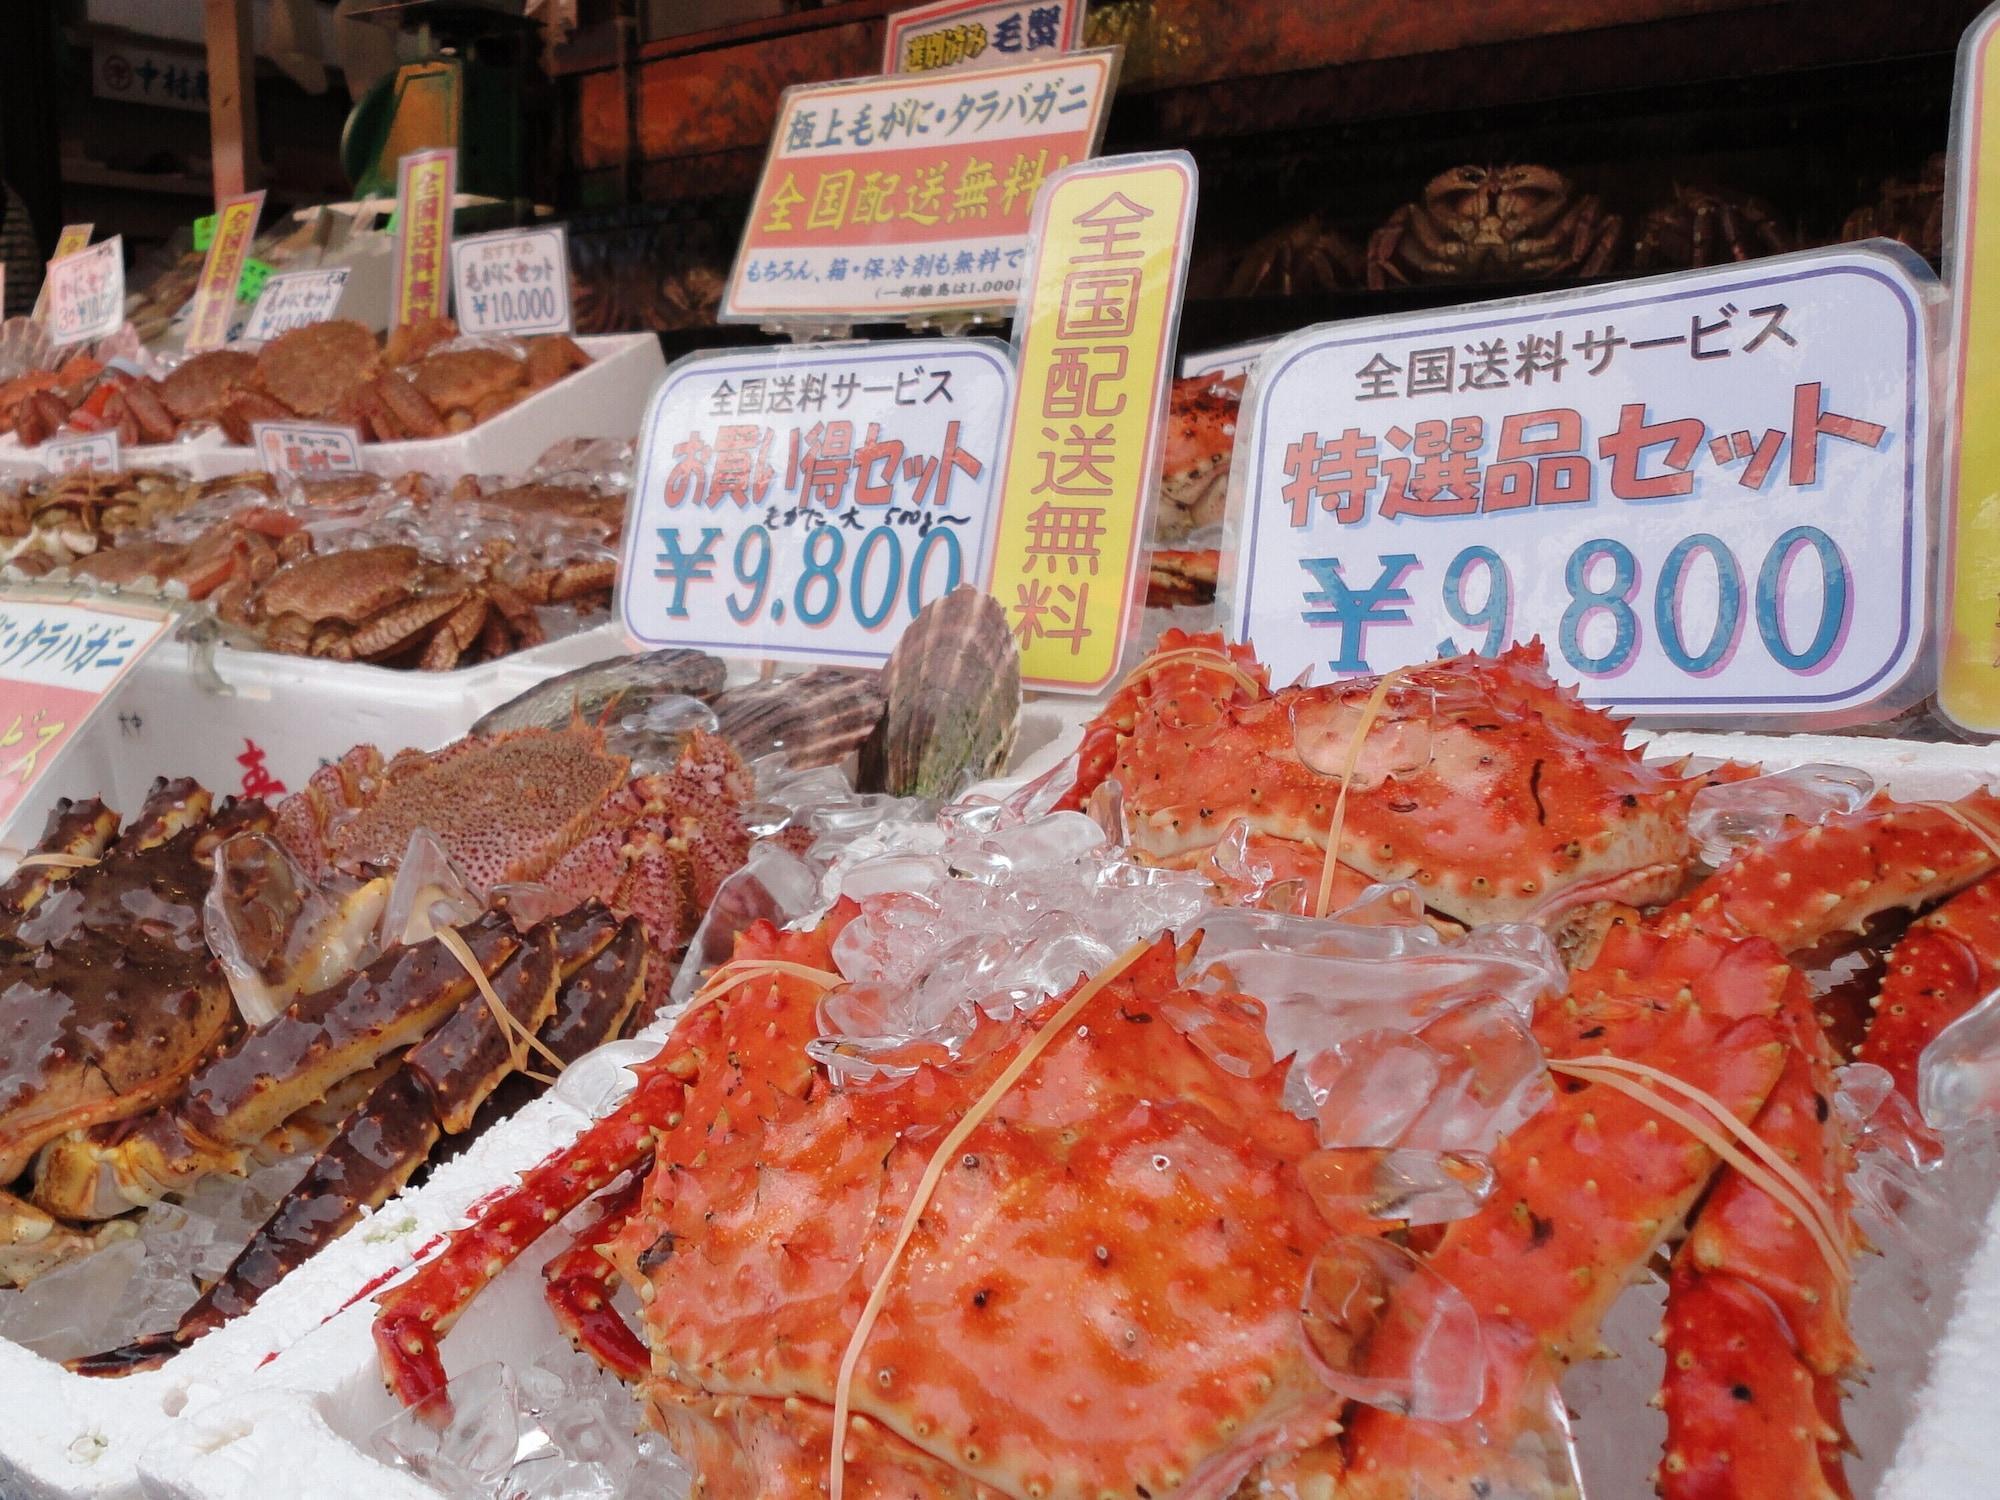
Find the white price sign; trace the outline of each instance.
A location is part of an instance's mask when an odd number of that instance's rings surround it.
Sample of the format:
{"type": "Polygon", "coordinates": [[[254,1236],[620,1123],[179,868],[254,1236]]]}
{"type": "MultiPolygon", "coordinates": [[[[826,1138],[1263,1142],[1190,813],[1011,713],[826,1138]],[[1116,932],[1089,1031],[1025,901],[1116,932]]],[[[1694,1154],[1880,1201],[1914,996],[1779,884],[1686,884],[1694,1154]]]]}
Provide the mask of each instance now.
{"type": "Polygon", "coordinates": [[[566,232],[562,225],[533,229],[503,231],[454,239],[452,245],[453,307],[461,332],[472,335],[568,333],[573,328],[566,232]]]}
{"type": "Polygon", "coordinates": [[[309,477],[358,471],[361,466],[358,434],[353,427],[335,425],[265,422],[253,424],[252,431],[262,467],[269,473],[309,477]]]}
{"type": "Polygon", "coordinates": [[[331,319],[335,315],[350,273],[346,267],[276,274],[267,279],[241,335],[245,341],[267,341],[292,330],[331,319]]]}
{"type": "Polygon", "coordinates": [[[1013,367],[1004,343],[961,338],[695,354],[675,364],[654,396],[642,434],[635,501],[629,511],[618,582],[619,611],[628,637],[645,648],[673,646],[821,664],[880,665],[919,609],[961,583],[985,578],[997,508],[994,491],[1012,396],[1013,367]]]}
{"type": "Polygon", "coordinates": [[[1260,358],[1247,389],[1231,477],[1225,599],[1234,636],[1255,642],[1276,680],[1372,673],[1462,651],[1486,654],[1540,636],[1556,676],[1578,685],[1584,700],[1644,715],[1849,717],[1893,692],[1918,662],[1930,613],[1930,310],[1940,293],[1913,256],[1849,246],[1612,287],[1314,328],[1283,340],[1260,358]]]}
{"type": "Polygon", "coordinates": [[[125,285],[122,236],[118,235],[49,263],[46,280],[49,302],[47,325],[53,343],[59,347],[110,336],[124,324],[125,285]]]}
{"type": "Polygon", "coordinates": [[[46,442],[40,450],[50,471],[60,473],[85,471],[116,472],[120,467],[120,451],[118,433],[111,431],[46,442]]]}
{"type": "Polygon", "coordinates": [[[1185,356],[1181,361],[1180,376],[1185,379],[1201,376],[1211,376],[1224,379],[1246,374],[1254,363],[1278,341],[1269,338],[1255,340],[1185,356]]]}

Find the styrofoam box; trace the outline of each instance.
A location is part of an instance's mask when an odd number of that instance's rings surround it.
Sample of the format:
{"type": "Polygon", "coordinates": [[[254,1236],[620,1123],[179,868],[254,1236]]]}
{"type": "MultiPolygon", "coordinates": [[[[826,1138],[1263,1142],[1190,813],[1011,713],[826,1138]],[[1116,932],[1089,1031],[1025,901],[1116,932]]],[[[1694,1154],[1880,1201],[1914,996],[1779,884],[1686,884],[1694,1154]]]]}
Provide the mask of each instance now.
{"type": "MultiPolygon", "coordinates": [[[[421,1484],[367,1457],[357,1442],[395,1411],[380,1381],[371,1334],[372,1290],[466,1219],[471,1206],[574,1137],[586,1122],[578,1111],[552,1094],[536,1101],[435,1172],[423,1188],[394,1199],[284,1281],[248,1315],[213,1333],[160,1370],[105,1383],[85,1380],[13,1345],[0,1344],[0,1391],[7,1392],[7,1418],[0,1425],[0,1491],[8,1500],[141,1494],[137,1465],[144,1455],[147,1496],[249,1500],[281,1480],[288,1500],[363,1495],[390,1500],[429,1494],[421,1484]]],[[[1944,1500],[1990,1494],[1990,1371],[2000,1356],[2000,1210],[1991,1213],[1947,1332],[1932,1358],[1914,1422],[1903,1436],[1879,1493],[1888,1500],[1944,1500]]],[[[1995,769],[1989,751],[1860,739],[1674,734],[1654,742],[1655,753],[1754,759],[1774,768],[1816,760],[1860,766],[1894,794],[1908,798],[1955,797],[1995,769]]],[[[518,1260],[470,1310],[443,1347],[453,1374],[545,1344],[554,1331],[540,1297],[539,1267],[552,1251],[546,1241],[518,1260]]],[[[1039,705],[1024,727],[1023,756],[1010,783],[1048,767],[1074,744],[1075,705],[1039,705]]]]}
{"type": "MultiPolygon", "coordinates": [[[[591,357],[592,363],[463,433],[441,438],[362,445],[363,467],[389,477],[417,471],[451,477],[463,474],[513,476],[529,470],[553,445],[570,438],[631,438],[637,433],[654,386],[665,371],[658,337],[650,333],[584,336],[576,341],[591,357]]],[[[120,461],[128,468],[176,468],[200,480],[261,468],[256,450],[229,444],[216,429],[208,429],[180,442],[124,448],[120,461]]],[[[31,476],[48,471],[40,448],[26,449],[11,433],[0,439],[0,476],[31,476]]]]}

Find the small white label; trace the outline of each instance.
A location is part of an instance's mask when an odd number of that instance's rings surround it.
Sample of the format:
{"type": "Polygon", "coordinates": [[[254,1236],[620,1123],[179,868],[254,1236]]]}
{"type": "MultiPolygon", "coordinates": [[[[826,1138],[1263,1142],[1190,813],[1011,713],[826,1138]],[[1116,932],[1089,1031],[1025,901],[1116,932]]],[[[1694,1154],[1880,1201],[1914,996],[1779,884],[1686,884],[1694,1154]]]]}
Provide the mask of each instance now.
{"type": "Polygon", "coordinates": [[[83,436],[51,441],[43,446],[42,452],[47,466],[51,472],[66,473],[82,471],[115,472],[120,468],[120,447],[117,432],[103,432],[83,436]]]}
{"type": "Polygon", "coordinates": [[[50,302],[48,328],[53,343],[59,347],[109,336],[124,324],[125,280],[121,235],[112,238],[48,264],[47,280],[50,302]]]}
{"type": "Polygon", "coordinates": [[[308,478],[360,470],[360,447],[357,431],[349,426],[283,423],[255,423],[252,430],[262,466],[267,472],[308,478]]]}
{"type": "Polygon", "coordinates": [[[298,328],[331,319],[335,315],[349,275],[347,267],[279,274],[268,278],[241,336],[245,341],[265,341],[298,328]]]}
{"type": "Polygon", "coordinates": [[[454,287],[454,309],[461,332],[468,335],[568,333],[573,326],[565,228],[553,226],[528,230],[510,230],[455,239],[451,246],[454,287]]]}

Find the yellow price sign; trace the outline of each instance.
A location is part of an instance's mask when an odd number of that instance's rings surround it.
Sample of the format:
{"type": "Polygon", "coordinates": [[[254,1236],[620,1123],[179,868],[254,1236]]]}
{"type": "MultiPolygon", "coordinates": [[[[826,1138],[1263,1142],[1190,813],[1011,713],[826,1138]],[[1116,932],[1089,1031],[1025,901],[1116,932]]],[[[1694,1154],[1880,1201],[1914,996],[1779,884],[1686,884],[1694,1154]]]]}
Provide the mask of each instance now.
{"type": "MultiPolygon", "coordinates": [[[[64,225],[50,260],[59,261],[87,247],[94,231],[94,223],[64,225]]],[[[39,323],[45,320],[48,294],[46,282],[38,294],[31,320],[39,323]]]]}
{"type": "Polygon", "coordinates": [[[220,348],[227,340],[237,298],[238,285],[248,256],[266,196],[262,190],[227,199],[217,207],[216,226],[197,282],[185,343],[188,354],[220,348]]]}
{"type": "Polygon", "coordinates": [[[399,162],[398,205],[396,212],[397,258],[391,327],[401,326],[423,317],[444,317],[447,307],[456,168],[456,148],[441,148],[404,155],[399,162]]]}
{"type": "Polygon", "coordinates": [[[1035,248],[1016,321],[1017,380],[989,587],[1006,609],[1021,648],[1023,685],[1051,691],[1096,692],[1112,682],[1134,623],[1144,575],[1142,547],[1158,482],[1171,365],[1196,201],[1197,173],[1188,154],[1176,152],[1081,162],[1051,176],[1036,201],[1030,242],[1035,248]]]}

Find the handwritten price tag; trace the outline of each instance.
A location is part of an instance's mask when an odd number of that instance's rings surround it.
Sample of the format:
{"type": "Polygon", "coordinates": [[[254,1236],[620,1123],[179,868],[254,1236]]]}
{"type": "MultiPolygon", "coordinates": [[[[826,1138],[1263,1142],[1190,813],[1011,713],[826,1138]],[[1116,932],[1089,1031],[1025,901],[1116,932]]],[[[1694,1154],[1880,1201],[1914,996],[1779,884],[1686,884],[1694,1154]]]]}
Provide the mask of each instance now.
{"type": "Polygon", "coordinates": [[[276,274],[267,279],[244,329],[245,341],[266,341],[290,330],[331,319],[335,315],[349,276],[347,267],[276,274]]]}
{"type": "Polygon", "coordinates": [[[350,426],[285,423],[254,423],[251,429],[262,467],[269,473],[312,477],[360,470],[359,434],[350,426]]]}
{"type": "MultiPolygon", "coordinates": [[[[91,223],[64,225],[57,243],[51,260],[62,260],[87,246],[95,226],[91,223]]],[[[46,279],[38,293],[32,316],[33,322],[42,323],[46,322],[49,290],[46,279]]]]}
{"type": "Polygon", "coordinates": [[[1541,637],[1554,671],[1595,704],[1676,717],[1852,715],[1894,693],[1918,660],[1929,613],[1929,304],[1937,286],[1911,257],[1845,247],[1607,288],[1315,328],[1280,341],[1251,373],[1230,481],[1227,613],[1237,638],[1254,640],[1278,681],[1309,668],[1320,681],[1541,637]]]}
{"type": "Polygon", "coordinates": [[[167,612],[123,604],[57,602],[0,596],[0,825],[4,823],[122,677],[163,637],[172,617],[167,612]]]}
{"type": "Polygon", "coordinates": [[[453,304],[461,332],[470,335],[567,333],[573,328],[566,232],[560,225],[528,230],[511,230],[455,239],[452,245],[453,304]]]}
{"type": "Polygon", "coordinates": [[[619,574],[619,611],[628,637],[647,648],[670,645],[813,663],[880,665],[920,607],[966,580],[983,579],[993,535],[995,478],[1014,379],[1005,344],[965,338],[694,354],[674,365],[653,400],[642,434],[635,504],[630,508],[619,574]]]}
{"type": "Polygon", "coordinates": [[[115,235],[105,241],[49,263],[47,277],[49,304],[47,325],[52,341],[59,347],[110,336],[124,323],[125,281],[121,236],[115,235]]]}
{"type": "Polygon", "coordinates": [[[119,438],[115,430],[72,438],[49,441],[43,445],[41,452],[49,469],[54,472],[65,473],[82,471],[117,472],[121,466],[119,438]]]}

